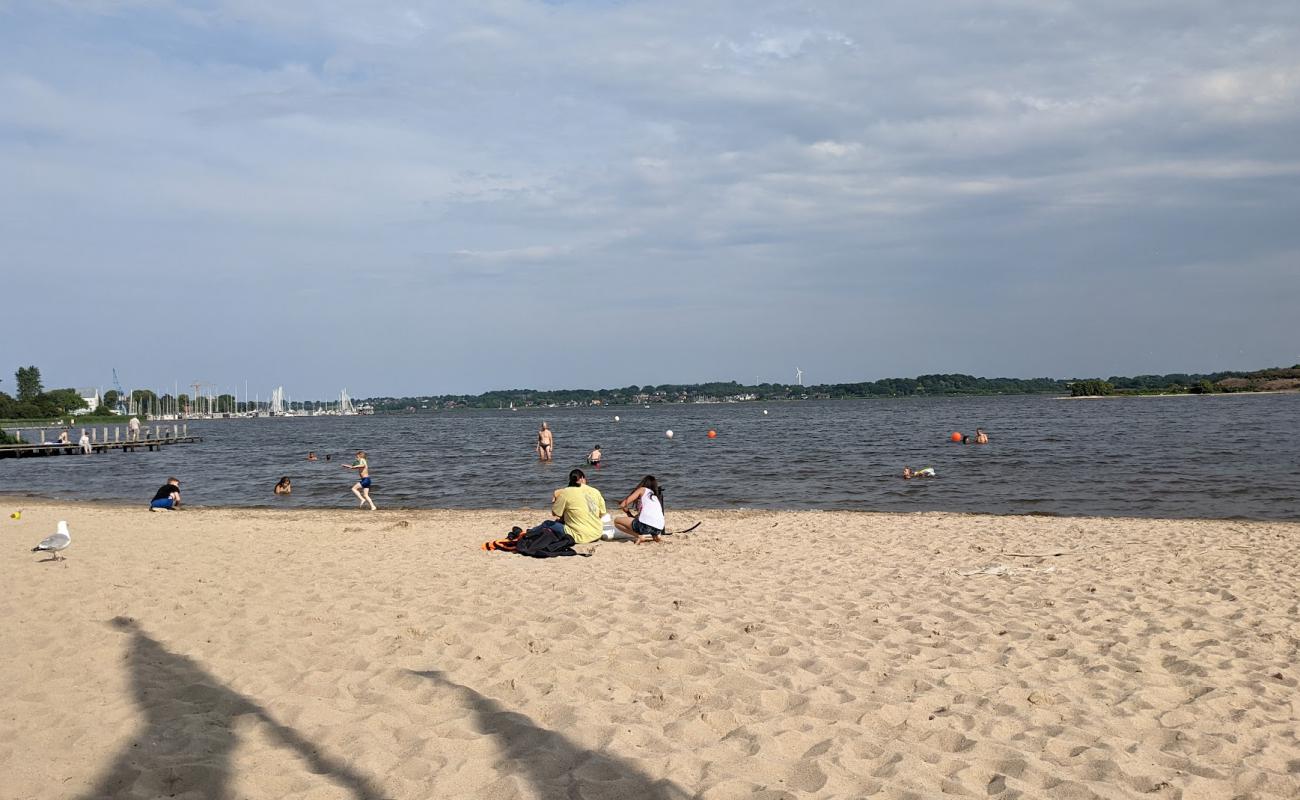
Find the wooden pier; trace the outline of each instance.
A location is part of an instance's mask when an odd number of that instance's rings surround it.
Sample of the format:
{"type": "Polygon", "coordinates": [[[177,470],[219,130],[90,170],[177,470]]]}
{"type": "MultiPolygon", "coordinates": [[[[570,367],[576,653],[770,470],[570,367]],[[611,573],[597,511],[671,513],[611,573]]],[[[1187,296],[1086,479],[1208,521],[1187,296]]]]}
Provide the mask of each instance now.
{"type": "Polygon", "coordinates": [[[108,427],[82,428],[90,440],[85,446],[79,440],[66,443],[47,440],[46,434],[49,429],[39,429],[27,432],[34,441],[26,441],[22,430],[12,432],[19,442],[0,444],[0,458],[9,458],[58,455],[86,455],[117,450],[125,452],[134,452],[138,450],[155,451],[167,445],[196,443],[203,441],[202,437],[189,435],[187,425],[155,426],[143,426],[134,438],[128,431],[125,436],[120,425],[112,428],[112,437],[108,427]]]}

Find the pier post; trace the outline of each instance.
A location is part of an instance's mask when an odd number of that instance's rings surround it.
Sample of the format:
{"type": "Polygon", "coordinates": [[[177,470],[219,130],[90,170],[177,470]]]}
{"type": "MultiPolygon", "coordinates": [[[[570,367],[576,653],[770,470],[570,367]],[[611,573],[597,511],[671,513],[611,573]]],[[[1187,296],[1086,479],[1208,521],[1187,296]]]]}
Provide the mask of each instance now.
{"type": "Polygon", "coordinates": [[[178,438],[179,425],[173,423],[172,430],[172,438],[174,439],[178,438]]]}
{"type": "Polygon", "coordinates": [[[91,443],[97,443],[98,439],[98,429],[92,427],[90,430],[91,438],[91,443]]]}
{"type": "Polygon", "coordinates": [[[188,425],[186,422],[182,427],[183,435],[187,437],[188,437],[188,425]]]}
{"type": "Polygon", "coordinates": [[[15,432],[15,436],[16,440],[20,443],[23,441],[22,436],[22,432],[23,431],[19,430],[15,432]]]}
{"type": "Polygon", "coordinates": [[[115,444],[120,442],[120,427],[116,426],[114,428],[114,442],[115,444]]]}
{"type": "Polygon", "coordinates": [[[43,427],[40,431],[40,444],[45,444],[46,442],[45,434],[45,430],[43,427]]]}

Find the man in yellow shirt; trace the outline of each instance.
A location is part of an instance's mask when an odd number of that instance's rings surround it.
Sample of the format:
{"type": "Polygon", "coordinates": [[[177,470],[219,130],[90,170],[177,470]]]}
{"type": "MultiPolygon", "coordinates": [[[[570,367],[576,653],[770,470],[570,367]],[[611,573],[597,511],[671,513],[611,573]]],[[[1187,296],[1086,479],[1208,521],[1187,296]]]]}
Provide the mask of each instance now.
{"type": "Polygon", "coordinates": [[[606,512],[605,500],[599,491],[587,484],[585,473],[580,469],[573,469],[569,474],[568,486],[555,492],[553,498],[552,510],[555,516],[563,522],[565,532],[570,535],[576,544],[583,544],[596,541],[601,538],[602,528],[601,518],[606,512]]]}

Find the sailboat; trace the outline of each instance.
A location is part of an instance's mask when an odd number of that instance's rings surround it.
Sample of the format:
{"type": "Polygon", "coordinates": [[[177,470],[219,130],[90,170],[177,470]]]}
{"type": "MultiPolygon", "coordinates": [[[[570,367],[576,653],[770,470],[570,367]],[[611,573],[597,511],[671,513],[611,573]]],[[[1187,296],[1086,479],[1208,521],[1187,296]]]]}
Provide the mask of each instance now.
{"type": "Polygon", "coordinates": [[[283,386],[279,386],[273,391],[269,405],[268,411],[271,416],[283,415],[285,411],[284,391],[283,386]]]}

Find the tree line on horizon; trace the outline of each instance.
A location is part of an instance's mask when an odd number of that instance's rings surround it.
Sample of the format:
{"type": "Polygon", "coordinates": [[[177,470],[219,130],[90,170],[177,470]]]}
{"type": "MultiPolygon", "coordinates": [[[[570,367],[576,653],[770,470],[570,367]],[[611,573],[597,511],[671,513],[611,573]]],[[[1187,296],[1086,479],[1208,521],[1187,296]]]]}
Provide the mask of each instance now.
{"type": "MultiPolygon", "coordinates": [[[[476,395],[434,395],[414,397],[372,397],[360,401],[373,405],[376,411],[405,411],[441,408],[495,408],[561,405],[620,405],[738,399],[764,401],[811,399],[1012,395],[1053,395],[1102,396],[1130,394],[1239,392],[1300,389],[1300,363],[1288,368],[1276,367],[1252,371],[1227,371],[1204,374],[1179,373],[1086,379],[1019,378],[984,378],[963,374],[932,374],[915,377],[808,386],[774,383],[746,385],[733,381],[690,384],[630,385],[622,388],[546,390],[520,389],[496,390],[476,395]]],[[[16,397],[0,390],[0,419],[15,420],[55,419],[86,410],[87,405],[75,388],[45,390],[37,366],[26,366],[15,371],[16,397]]],[[[160,396],[145,388],[133,391],[130,398],[137,408],[175,407],[182,410],[190,408],[191,400],[186,394],[160,396]]],[[[223,413],[244,411],[252,407],[227,394],[212,398],[193,398],[194,411],[223,413]]],[[[124,398],[112,390],[104,392],[99,409],[82,415],[82,419],[111,418],[124,398]]]]}
{"type": "Polygon", "coordinates": [[[414,411],[438,408],[497,408],[560,405],[621,405],[738,399],[763,401],[905,397],[1016,395],[1092,395],[1258,391],[1262,388],[1300,388],[1300,363],[1290,368],[1278,367],[1253,371],[1228,371],[1205,374],[1172,373],[1165,375],[1113,376],[1107,379],[985,378],[962,374],[936,374],[858,382],[807,386],[773,383],[746,385],[734,381],[693,384],[630,385],[622,388],[545,390],[523,389],[495,390],[476,395],[456,394],[398,397],[373,397],[364,399],[378,411],[414,411]],[[1268,384],[1290,382],[1295,386],[1268,386],[1268,384]]]}

